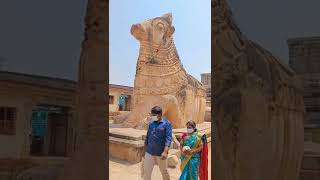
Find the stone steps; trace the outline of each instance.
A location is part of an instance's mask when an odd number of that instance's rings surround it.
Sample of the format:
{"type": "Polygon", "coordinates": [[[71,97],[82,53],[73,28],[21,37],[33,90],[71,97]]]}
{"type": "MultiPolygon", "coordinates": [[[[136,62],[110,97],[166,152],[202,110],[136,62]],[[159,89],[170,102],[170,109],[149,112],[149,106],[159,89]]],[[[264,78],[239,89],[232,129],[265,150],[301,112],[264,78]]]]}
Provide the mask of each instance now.
{"type": "Polygon", "coordinates": [[[124,145],[132,147],[136,147],[139,148],[144,146],[144,141],[142,140],[134,140],[119,138],[113,137],[109,137],[109,144],[112,143],[124,145]]]}

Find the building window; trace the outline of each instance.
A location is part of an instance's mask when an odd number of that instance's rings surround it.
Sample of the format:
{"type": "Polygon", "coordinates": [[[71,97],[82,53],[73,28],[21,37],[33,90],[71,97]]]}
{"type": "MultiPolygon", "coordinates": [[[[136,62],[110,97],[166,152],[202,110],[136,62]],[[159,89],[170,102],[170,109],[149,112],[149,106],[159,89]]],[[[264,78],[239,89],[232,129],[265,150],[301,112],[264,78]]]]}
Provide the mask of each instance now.
{"type": "Polygon", "coordinates": [[[114,104],[114,96],[109,96],[109,104],[114,104]]]}
{"type": "Polygon", "coordinates": [[[14,135],[15,133],[15,124],[17,116],[17,112],[16,108],[8,107],[0,107],[0,134],[10,135],[14,135]]]}

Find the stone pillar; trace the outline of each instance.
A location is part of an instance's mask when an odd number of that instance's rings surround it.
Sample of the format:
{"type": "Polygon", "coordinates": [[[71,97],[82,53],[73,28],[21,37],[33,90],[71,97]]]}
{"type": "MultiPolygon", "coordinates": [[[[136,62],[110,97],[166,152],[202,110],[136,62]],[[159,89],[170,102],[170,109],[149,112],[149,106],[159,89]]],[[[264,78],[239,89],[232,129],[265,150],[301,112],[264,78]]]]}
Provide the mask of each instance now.
{"type": "Polygon", "coordinates": [[[25,102],[23,106],[24,116],[21,118],[23,118],[24,128],[24,137],[22,150],[21,154],[21,158],[26,158],[30,157],[30,153],[31,149],[30,150],[31,141],[32,125],[31,121],[32,117],[32,110],[36,107],[36,103],[31,100],[26,102],[25,102]]]}
{"type": "Polygon", "coordinates": [[[107,158],[108,154],[106,152],[107,137],[106,122],[105,120],[107,116],[106,108],[107,104],[107,95],[105,92],[105,86],[108,81],[107,79],[108,63],[108,46],[107,38],[108,34],[107,27],[107,23],[108,13],[107,15],[108,4],[108,0],[88,0],[86,19],[85,20],[86,24],[84,40],[82,46],[82,50],[80,62],[79,77],[79,88],[77,93],[76,114],[77,121],[76,135],[77,133],[75,151],[72,156],[72,160],[68,162],[63,173],[60,178],[62,180],[87,180],[91,179],[98,180],[107,180],[107,158]]]}
{"type": "Polygon", "coordinates": [[[67,112],[68,116],[67,123],[68,123],[67,138],[67,150],[66,154],[68,158],[69,157],[71,156],[73,152],[73,148],[75,144],[74,138],[75,136],[75,132],[74,134],[75,128],[75,114],[74,107],[70,107],[67,112]]]}
{"type": "Polygon", "coordinates": [[[116,106],[115,111],[118,112],[119,110],[119,104],[118,106],[119,102],[119,95],[120,97],[119,93],[116,93],[114,96],[114,105],[116,106]]]}

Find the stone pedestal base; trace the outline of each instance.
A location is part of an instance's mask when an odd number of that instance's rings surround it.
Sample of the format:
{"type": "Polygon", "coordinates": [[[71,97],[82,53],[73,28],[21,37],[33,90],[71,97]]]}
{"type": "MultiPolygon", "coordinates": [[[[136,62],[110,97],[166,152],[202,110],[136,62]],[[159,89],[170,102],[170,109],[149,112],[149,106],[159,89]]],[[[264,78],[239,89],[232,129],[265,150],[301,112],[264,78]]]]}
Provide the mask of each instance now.
{"type": "MultiPolygon", "coordinates": [[[[109,157],[110,157],[126,161],[130,163],[136,163],[140,162],[144,153],[144,142],[147,131],[145,130],[139,130],[131,128],[109,128],[109,157]]],[[[197,124],[197,128],[200,133],[205,133],[207,136],[208,142],[211,142],[211,123],[207,122],[203,122],[205,123],[197,124]]],[[[180,129],[173,129],[174,135],[179,139],[184,132],[186,132],[186,128],[182,128],[180,129]]],[[[179,159],[179,150],[175,149],[170,149],[169,155],[176,155],[179,159]]]]}
{"type": "Polygon", "coordinates": [[[140,162],[143,155],[144,147],[144,142],[142,141],[137,141],[121,139],[119,138],[109,137],[109,157],[111,157],[126,161],[132,163],[136,163],[140,162]]]}
{"type": "Polygon", "coordinates": [[[138,130],[131,128],[109,128],[109,156],[118,159],[126,161],[132,163],[136,163],[140,162],[144,152],[144,142],[146,131],[144,130],[138,130]]]}

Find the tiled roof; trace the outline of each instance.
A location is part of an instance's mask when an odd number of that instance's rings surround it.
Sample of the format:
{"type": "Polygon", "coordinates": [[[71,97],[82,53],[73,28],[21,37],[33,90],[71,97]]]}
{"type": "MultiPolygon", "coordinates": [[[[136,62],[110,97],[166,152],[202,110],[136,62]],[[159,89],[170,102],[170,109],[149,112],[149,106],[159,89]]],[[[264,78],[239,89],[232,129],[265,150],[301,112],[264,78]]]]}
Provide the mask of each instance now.
{"type": "Polygon", "coordinates": [[[13,82],[22,83],[30,85],[34,85],[52,88],[64,89],[65,90],[75,90],[77,86],[77,82],[75,81],[58,78],[49,77],[43,76],[26,74],[13,72],[4,71],[0,71],[0,81],[8,81],[13,82]]]}
{"type": "Polygon", "coordinates": [[[111,84],[109,84],[109,88],[115,88],[120,89],[133,90],[133,87],[121,85],[111,84]]]}
{"type": "MultiPolygon", "coordinates": [[[[40,86],[51,88],[55,88],[74,91],[77,87],[77,81],[70,80],[59,78],[36,75],[35,75],[20,73],[4,71],[0,71],[0,81],[6,81],[20,83],[24,83],[24,84],[40,86]]],[[[132,91],[134,87],[119,85],[113,84],[109,84],[109,88],[115,88],[128,90],[132,91]]],[[[106,83],[107,87],[108,83],[106,83]]]]}

